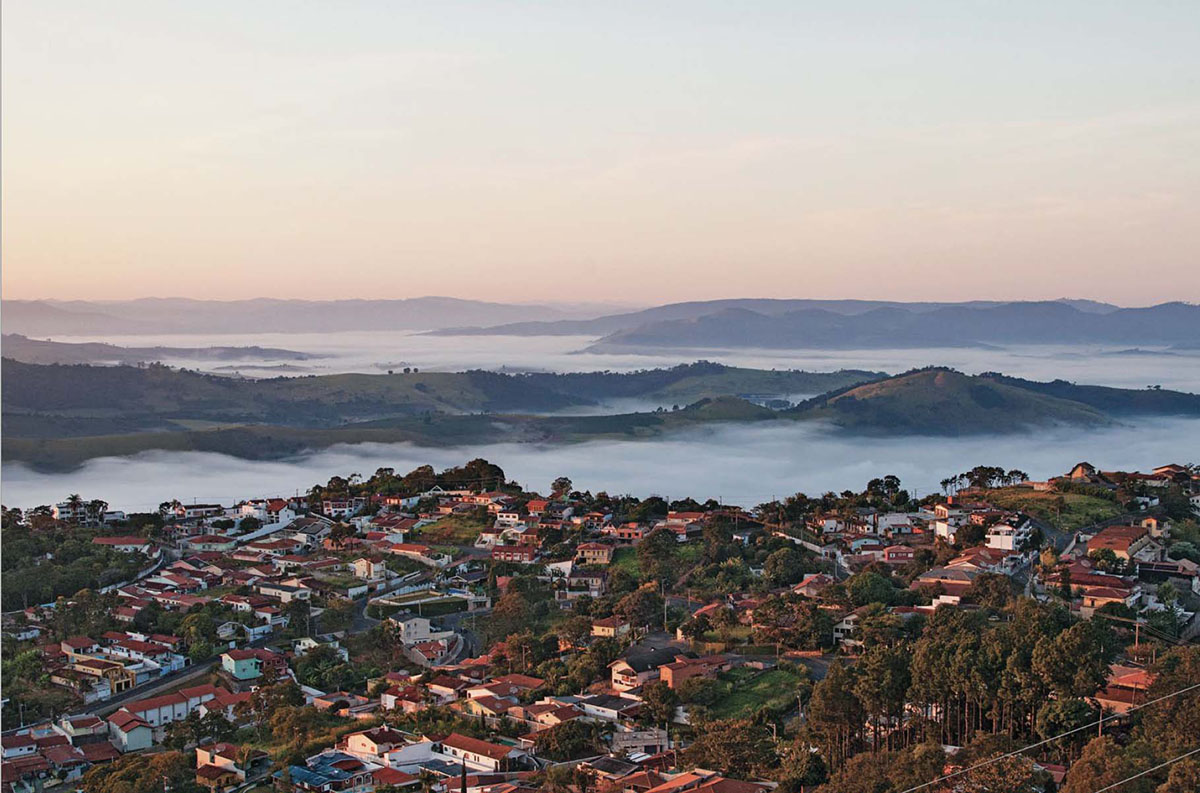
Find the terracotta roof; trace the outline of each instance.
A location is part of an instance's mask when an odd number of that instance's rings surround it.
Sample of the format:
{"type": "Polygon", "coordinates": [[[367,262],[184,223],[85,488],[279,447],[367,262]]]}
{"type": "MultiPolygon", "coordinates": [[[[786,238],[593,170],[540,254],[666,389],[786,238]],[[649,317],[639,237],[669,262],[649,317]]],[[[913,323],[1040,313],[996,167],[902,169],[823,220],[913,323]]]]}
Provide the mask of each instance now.
{"type": "Polygon", "coordinates": [[[458,733],[453,733],[442,740],[443,745],[473,754],[488,757],[494,760],[501,760],[508,756],[513,750],[512,748],[465,736],[458,733]]]}
{"type": "Polygon", "coordinates": [[[125,709],[121,709],[108,717],[108,721],[115,727],[121,731],[126,732],[139,727],[151,727],[148,723],[140,717],[125,709]]]}

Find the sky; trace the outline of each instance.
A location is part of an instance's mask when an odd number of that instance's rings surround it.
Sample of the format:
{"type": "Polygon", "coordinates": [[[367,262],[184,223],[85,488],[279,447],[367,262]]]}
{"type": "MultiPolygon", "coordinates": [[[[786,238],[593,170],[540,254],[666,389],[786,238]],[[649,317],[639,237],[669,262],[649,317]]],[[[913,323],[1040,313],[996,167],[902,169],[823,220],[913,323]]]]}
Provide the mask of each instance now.
{"type": "Polygon", "coordinates": [[[1200,298],[1200,46],[1200,2],[1006,2],[629,2],[573,3],[356,2],[7,0],[3,5],[2,209],[4,298],[242,297],[409,297],[434,294],[515,302],[579,299],[646,303],[739,296],[955,300],[1085,297],[1132,305],[1200,298]]]}

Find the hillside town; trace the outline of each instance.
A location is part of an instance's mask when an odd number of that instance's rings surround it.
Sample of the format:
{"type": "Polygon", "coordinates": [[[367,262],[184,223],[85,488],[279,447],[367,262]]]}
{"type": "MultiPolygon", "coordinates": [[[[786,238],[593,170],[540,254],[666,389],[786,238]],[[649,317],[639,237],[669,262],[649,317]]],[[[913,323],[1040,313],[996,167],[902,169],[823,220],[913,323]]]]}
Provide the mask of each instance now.
{"type": "MultiPolygon", "coordinates": [[[[941,480],[942,492],[917,498],[893,475],[870,480],[864,490],[789,498],[751,506],[582,492],[561,476],[540,494],[515,485],[497,465],[476,459],[459,468],[338,476],[301,494],[253,496],[232,505],[164,501],[155,513],[125,513],[74,494],[59,504],[4,511],[3,787],[6,793],[48,790],[327,793],[517,793],[538,790],[625,793],[729,793],[879,791],[1092,791],[1156,753],[1193,748],[1200,722],[1200,468],[1174,463],[1140,471],[1102,471],[1084,461],[1044,482],[1018,471],[983,465],[941,480]]],[[[1196,790],[1200,762],[1176,763],[1157,791],[1196,790]]]]}

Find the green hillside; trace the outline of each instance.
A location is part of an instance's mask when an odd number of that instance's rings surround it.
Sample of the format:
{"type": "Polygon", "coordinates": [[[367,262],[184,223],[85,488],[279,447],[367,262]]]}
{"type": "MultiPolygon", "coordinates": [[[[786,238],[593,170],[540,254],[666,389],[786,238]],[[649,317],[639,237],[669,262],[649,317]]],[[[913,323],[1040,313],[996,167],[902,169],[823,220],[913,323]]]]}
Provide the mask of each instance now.
{"type": "Polygon", "coordinates": [[[1036,393],[981,377],[969,376],[949,369],[926,369],[839,391],[809,400],[790,411],[799,418],[827,420],[839,428],[863,433],[949,435],[1004,433],[1057,424],[1081,426],[1101,426],[1113,423],[1103,412],[1082,403],[1036,393]]]}

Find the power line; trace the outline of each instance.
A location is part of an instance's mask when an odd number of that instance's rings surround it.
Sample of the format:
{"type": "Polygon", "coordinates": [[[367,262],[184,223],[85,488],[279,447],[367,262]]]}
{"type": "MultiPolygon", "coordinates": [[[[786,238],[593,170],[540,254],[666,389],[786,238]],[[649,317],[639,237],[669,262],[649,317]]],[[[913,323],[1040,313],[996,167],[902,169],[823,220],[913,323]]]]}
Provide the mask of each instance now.
{"type": "MultiPolygon", "coordinates": [[[[939,782],[956,777],[974,770],[1017,755],[1075,733],[1095,727],[1103,723],[1105,719],[1101,710],[1101,718],[1088,724],[1080,726],[1014,751],[986,760],[907,789],[900,793],[912,793],[939,782]]],[[[1200,688],[1200,682],[1171,693],[1129,708],[1124,715],[1187,692],[1200,688]]],[[[1109,717],[1109,721],[1114,721],[1115,717],[1109,717]]]]}
{"type": "Polygon", "coordinates": [[[1177,757],[1171,759],[1105,787],[1098,789],[1092,793],[1103,793],[1114,789],[1130,781],[1170,765],[1195,754],[1200,753],[1200,747],[1177,757]]]}

